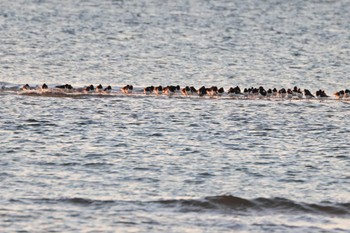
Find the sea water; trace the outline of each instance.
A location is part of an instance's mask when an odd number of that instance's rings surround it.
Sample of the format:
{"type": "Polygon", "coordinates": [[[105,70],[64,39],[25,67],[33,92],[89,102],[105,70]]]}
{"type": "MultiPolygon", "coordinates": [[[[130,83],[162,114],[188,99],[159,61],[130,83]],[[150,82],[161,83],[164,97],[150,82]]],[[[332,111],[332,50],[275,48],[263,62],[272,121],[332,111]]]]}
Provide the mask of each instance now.
{"type": "Polygon", "coordinates": [[[179,1],[89,1],[14,0],[0,2],[0,146],[0,232],[349,232],[350,200],[349,141],[350,101],[336,100],[332,93],[349,87],[350,59],[350,5],[348,1],[260,1],[256,0],[242,1],[187,0],[179,1]],[[215,85],[228,89],[237,85],[241,87],[292,88],[296,86],[314,91],[322,89],[332,97],[328,100],[297,100],[215,97],[143,95],[142,88],[150,85],[210,86],[215,85]],[[27,83],[34,87],[47,83],[51,88],[67,83],[77,87],[100,84],[113,86],[112,94],[47,95],[40,91],[24,92],[19,88],[27,83]],[[119,88],[127,84],[135,85],[134,94],[123,95],[119,88]]]}

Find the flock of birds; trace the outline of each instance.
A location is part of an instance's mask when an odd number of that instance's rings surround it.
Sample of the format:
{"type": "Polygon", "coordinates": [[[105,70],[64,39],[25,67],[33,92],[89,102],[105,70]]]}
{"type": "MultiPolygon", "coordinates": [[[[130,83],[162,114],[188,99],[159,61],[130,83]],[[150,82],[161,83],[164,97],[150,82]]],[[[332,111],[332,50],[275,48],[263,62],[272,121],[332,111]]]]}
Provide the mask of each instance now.
{"type": "MultiPolygon", "coordinates": [[[[184,96],[207,96],[212,97],[225,95],[234,98],[255,98],[260,99],[271,98],[294,99],[318,99],[323,100],[331,97],[325,93],[325,91],[320,89],[313,94],[307,89],[302,90],[296,86],[293,88],[288,89],[282,88],[278,90],[275,88],[266,89],[261,86],[257,88],[254,87],[241,89],[239,86],[231,87],[226,91],[221,87],[214,86],[208,87],[203,86],[198,89],[192,86],[187,86],[181,89],[179,85],[175,86],[157,86],[148,86],[143,89],[143,93],[146,95],[156,94],[154,95],[164,95],[171,96],[178,93],[184,96]]],[[[113,90],[111,86],[104,87],[100,84],[95,87],[93,84],[80,88],[74,88],[69,84],[54,86],[52,89],[63,91],[69,93],[73,92],[87,94],[92,93],[109,94],[113,90]]],[[[337,99],[350,99],[350,89],[346,89],[335,92],[334,95],[337,99]]],[[[36,90],[46,91],[50,89],[45,83],[40,87],[32,87],[27,84],[21,87],[21,91],[36,90]]],[[[125,94],[131,94],[134,89],[132,85],[126,85],[119,90],[125,94]]]]}

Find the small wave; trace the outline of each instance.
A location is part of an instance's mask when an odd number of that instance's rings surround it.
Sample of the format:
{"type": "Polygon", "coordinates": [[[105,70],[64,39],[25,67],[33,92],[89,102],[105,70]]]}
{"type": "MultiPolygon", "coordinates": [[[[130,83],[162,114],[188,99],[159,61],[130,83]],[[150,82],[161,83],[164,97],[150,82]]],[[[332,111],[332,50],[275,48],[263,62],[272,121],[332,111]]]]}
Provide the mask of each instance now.
{"type": "Polygon", "coordinates": [[[96,167],[107,166],[111,166],[115,165],[111,163],[98,162],[94,162],[92,163],[87,163],[83,164],[83,166],[92,167],[96,167]]]}
{"type": "Polygon", "coordinates": [[[296,213],[294,212],[316,214],[335,215],[350,215],[350,203],[327,203],[313,204],[298,202],[283,198],[266,198],[246,199],[229,195],[224,195],[222,196],[218,196],[206,197],[202,199],[186,199],[162,200],[155,202],[170,207],[180,207],[181,210],[186,212],[191,211],[216,210],[223,211],[231,210],[234,211],[256,211],[260,212],[269,211],[284,213],[296,213]]]}
{"type": "Polygon", "coordinates": [[[29,198],[21,199],[10,199],[10,202],[17,202],[22,203],[33,202],[39,204],[45,203],[46,204],[63,204],[61,203],[80,205],[100,205],[113,204],[116,202],[112,200],[97,200],[85,198],[75,197],[71,197],[73,198],[41,198],[33,199],[29,198]]]}
{"type": "Polygon", "coordinates": [[[154,133],[148,136],[153,137],[161,137],[164,135],[160,133],[154,133]]]}
{"type": "Polygon", "coordinates": [[[346,216],[350,215],[350,203],[340,203],[322,202],[317,204],[309,203],[297,202],[284,198],[266,198],[246,199],[229,195],[224,195],[222,196],[214,196],[197,199],[171,199],[167,200],[145,201],[130,200],[126,201],[116,200],[101,200],[78,197],[50,198],[43,198],[33,199],[29,198],[19,199],[11,199],[8,201],[13,202],[26,204],[32,202],[39,204],[67,204],[87,206],[108,206],[119,205],[125,202],[144,206],[148,204],[157,204],[167,208],[176,208],[183,212],[190,212],[217,211],[226,213],[243,214],[252,211],[259,213],[269,213],[292,214],[296,213],[301,214],[330,215],[331,216],[346,216]]]}
{"type": "Polygon", "coordinates": [[[98,205],[111,204],[115,202],[112,200],[95,200],[84,198],[61,198],[63,199],[58,199],[59,202],[63,202],[75,204],[86,205],[92,205],[90,204],[98,205]]]}

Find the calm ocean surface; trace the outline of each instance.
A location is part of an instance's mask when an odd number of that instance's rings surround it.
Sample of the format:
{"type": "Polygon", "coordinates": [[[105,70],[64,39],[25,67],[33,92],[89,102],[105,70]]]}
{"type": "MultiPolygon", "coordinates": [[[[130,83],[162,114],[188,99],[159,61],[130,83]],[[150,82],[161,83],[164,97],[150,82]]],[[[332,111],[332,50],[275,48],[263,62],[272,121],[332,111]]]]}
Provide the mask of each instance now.
{"type": "Polygon", "coordinates": [[[15,0],[0,2],[0,232],[350,232],[350,101],[336,100],[332,93],[350,87],[350,2],[346,0],[280,1],[267,0],[229,1],[221,0],[140,1],[114,0],[92,1],[15,0]],[[313,91],[323,89],[333,97],[328,100],[241,99],[224,97],[185,97],[178,94],[172,97],[142,94],[142,88],[151,85],[209,86],[216,85],[226,89],[237,84],[241,87],[292,88],[296,85],[313,91]],[[112,85],[113,94],[55,95],[27,94],[18,90],[25,83],[35,86],[46,83],[51,87],[67,83],[79,88],[92,84],[112,85]],[[122,94],[119,89],[126,84],[134,84],[136,93],[128,95],[122,94]]]}

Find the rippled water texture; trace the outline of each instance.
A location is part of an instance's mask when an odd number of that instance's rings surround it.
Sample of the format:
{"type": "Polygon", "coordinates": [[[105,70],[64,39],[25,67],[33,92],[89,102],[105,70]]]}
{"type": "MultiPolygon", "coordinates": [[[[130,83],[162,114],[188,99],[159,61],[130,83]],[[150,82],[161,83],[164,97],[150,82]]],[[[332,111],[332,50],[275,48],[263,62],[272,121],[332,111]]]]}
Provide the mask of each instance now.
{"type": "Polygon", "coordinates": [[[120,0],[108,1],[71,1],[67,2],[47,1],[19,1],[4,1],[0,2],[1,41],[1,77],[7,81],[29,83],[57,82],[78,84],[95,83],[132,83],[136,85],[148,85],[155,82],[165,84],[170,81],[184,85],[231,85],[231,83],[257,85],[299,85],[311,88],[341,88],[349,73],[350,6],[348,1],[259,1],[255,0],[243,1],[127,1],[120,0]]]}
{"type": "MultiPolygon", "coordinates": [[[[9,232],[262,232],[348,232],[350,211],[349,133],[350,117],[350,102],[335,100],[271,100],[130,95],[85,95],[60,97],[18,94],[15,90],[7,92],[0,90],[0,231],[9,232]]],[[[81,87],[90,83],[117,86],[132,84],[139,87],[163,84],[196,85],[241,86],[292,87],[296,85],[314,90],[323,88],[330,94],[350,86],[347,76],[349,72],[350,6],[348,1],[147,1],[0,1],[0,81],[2,85],[41,84],[45,82],[50,85],[69,83],[81,87]]]]}

